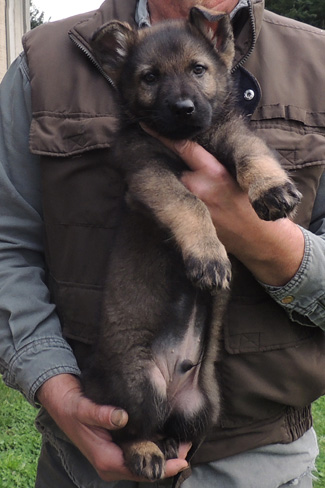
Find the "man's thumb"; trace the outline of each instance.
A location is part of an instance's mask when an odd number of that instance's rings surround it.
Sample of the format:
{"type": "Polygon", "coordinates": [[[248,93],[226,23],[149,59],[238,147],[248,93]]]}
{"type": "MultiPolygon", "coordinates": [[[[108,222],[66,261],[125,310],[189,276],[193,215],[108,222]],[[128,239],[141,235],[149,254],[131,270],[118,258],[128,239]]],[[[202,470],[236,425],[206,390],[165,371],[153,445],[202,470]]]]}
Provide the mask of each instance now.
{"type": "Polygon", "coordinates": [[[112,425],[118,429],[123,427],[127,424],[128,420],[128,416],[125,410],[119,408],[115,408],[111,411],[110,420],[112,425]]]}
{"type": "Polygon", "coordinates": [[[83,419],[84,422],[90,425],[107,429],[108,430],[116,430],[122,428],[127,424],[128,420],[128,415],[126,411],[120,408],[116,407],[103,405],[99,405],[87,399],[86,398],[83,407],[83,413],[79,409],[79,413],[83,419]]]}

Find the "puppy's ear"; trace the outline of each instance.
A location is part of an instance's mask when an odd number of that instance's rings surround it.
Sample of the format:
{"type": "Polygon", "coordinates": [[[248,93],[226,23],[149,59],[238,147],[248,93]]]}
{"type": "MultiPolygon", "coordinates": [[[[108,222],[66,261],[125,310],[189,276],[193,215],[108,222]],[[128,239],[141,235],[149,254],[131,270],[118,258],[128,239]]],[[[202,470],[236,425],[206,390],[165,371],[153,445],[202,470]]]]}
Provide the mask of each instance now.
{"type": "Polygon", "coordinates": [[[223,12],[219,12],[215,10],[206,8],[201,6],[198,6],[191,8],[189,19],[190,24],[194,25],[213,45],[215,49],[226,66],[229,71],[232,67],[235,53],[234,38],[233,31],[230,20],[229,15],[223,12]]]}
{"type": "Polygon", "coordinates": [[[127,57],[129,51],[136,41],[137,36],[136,31],[133,30],[129,24],[116,21],[112,21],[103,25],[93,33],[90,44],[98,61],[103,69],[115,84],[118,81],[121,70],[127,57]]]}

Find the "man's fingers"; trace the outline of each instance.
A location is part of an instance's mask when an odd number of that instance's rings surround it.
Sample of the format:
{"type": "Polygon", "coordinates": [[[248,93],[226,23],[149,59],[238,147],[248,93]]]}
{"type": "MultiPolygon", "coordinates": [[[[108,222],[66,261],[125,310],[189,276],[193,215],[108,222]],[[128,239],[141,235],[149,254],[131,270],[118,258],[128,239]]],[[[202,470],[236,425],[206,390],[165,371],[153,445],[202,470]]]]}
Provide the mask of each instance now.
{"type": "Polygon", "coordinates": [[[220,163],[207,151],[201,146],[197,143],[193,141],[185,140],[187,141],[178,141],[174,142],[174,150],[181,158],[192,171],[209,170],[208,168],[215,169],[216,165],[220,165],[220,163]]]}
{"type": "Polygon", "coordinates": [[[128,421],[128,417],[127,413],[123,410],[119,408],[114,408],[111,413],[110,416],[110,421],[113,426],[118,429],[123,427],[126,425],[128,421]]]}
{"type": "Polygon", "coordinates": [[[188,468],[189,466],[187,462],[187,461],[178,458],[176,459],[171,459],[166,462],[165,474],[165,478],[168,478],[174,476],[180,472],[188,468]]]}
{"type": "Polygon", "coordinates": [[[193,141],[187,140],[180,140],[176,141],[165,138],[143,124],[140,124],[144,131],[159,140],[167,147],[173,151],[180,156],[187,165],[192,171],[197,171],[210,168],[214,170],[216,166],[222,166],[220,162],[201,146],[197,143],[193,141]]]}
{"type": "Polygon", "coordinates": [[[128,420],[128,416],[126,412],[122,409],[116,407],[108,406],[104,406],[98,405],[89,400],[85,398],[81,400],[81,401],[78,407],[78,413],[79,421],[90,426],[99,427],[104,428],[110,430],[116,430],[122,428],[127,424],[128,420]]]}

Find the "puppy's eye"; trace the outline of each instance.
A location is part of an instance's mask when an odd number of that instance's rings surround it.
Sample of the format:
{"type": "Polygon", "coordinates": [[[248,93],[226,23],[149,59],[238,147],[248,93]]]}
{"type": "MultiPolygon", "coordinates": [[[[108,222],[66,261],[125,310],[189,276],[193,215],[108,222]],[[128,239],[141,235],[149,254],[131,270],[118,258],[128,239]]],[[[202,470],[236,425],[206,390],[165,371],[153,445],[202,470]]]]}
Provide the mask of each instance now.
{"type": "Polygon", "coordinates": [[[198,64],[193,67],[193,73],[198,76],[202,76],[206,71],[208,69],[204,66],[200,64],[198,64]]]}
{"type": "Polygon", "coordinates": [[[153,84],[157,81],[158,77],[157,74],[156,74],[152,72],[148,72],[144,74],[142,78],[147,84],[153,84]]]}

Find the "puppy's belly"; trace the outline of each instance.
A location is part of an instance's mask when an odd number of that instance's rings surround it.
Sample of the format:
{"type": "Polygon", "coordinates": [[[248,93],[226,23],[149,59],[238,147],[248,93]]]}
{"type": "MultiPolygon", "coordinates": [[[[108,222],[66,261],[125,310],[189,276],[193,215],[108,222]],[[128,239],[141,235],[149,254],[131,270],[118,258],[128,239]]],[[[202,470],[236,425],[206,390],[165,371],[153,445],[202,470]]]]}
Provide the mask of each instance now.
{"type": "Polygon", "coordinates": [[[196,307],[194,306],[192,314],[182,337],[177,338],[171,334],[162,338],[157,338],[153,347],[153,361],[149,371],[150,379],[159,396],[166,399],[172,411],[178,411],[190,417],[200,411],[204,404],[204,397],[200,388],[199,381],[199,377],[202,355],[202,341],[203,332],[198,325],[196,319],[196,307]]]}

